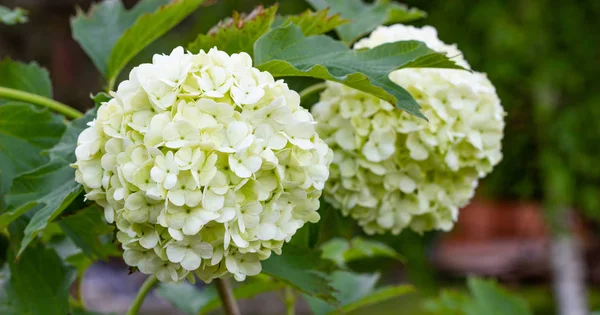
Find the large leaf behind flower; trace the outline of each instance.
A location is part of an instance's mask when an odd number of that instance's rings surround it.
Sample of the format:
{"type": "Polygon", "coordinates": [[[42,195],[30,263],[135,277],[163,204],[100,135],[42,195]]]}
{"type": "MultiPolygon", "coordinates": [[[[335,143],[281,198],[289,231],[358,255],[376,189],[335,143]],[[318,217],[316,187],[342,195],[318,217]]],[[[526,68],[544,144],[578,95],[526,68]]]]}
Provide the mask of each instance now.
{"type": "Polygon", "coordinates": [[[196,9],[205,0],[141,0],[132,10],[126,10],[120,0],[105,0],[99,4],[93,5],[88,14],[79,11],[76,17],[71,20],[74,40],[78,41],[100,71],[110,82],[114,82],[122,69],[126,66],[129,61],[155,40],[170,30],[196,9]]]}
{"type": "Polygon", "coordinates": [[[316,12],[308,10],[298,15],[292,15],[281,18],[282,24],[290,22],[300,27],[304,34],[304,35],[308,36],[324,34],[335,29],[336,28],[349,22],[349,20],[344,19],[338,14],[330,14],[329,8],[325,8],[316,12]]]}
{"type": "Polygon", "coordinates": [[[273,6],[269,8],[265,9],[260,5],[247,16],[243,16],[235,12],[233,16],[221,22],[210,30],[207,34],[201,34],[187,47],[191,52],[198,53],[201,49],[207,51],[216,46],[220,50],[224,51],[230,54],[242,52],[248,53],[252,56],[253,45],[256,40],[270,29],[275,17],[277,6],[273,6]]]}
{"type": "Polygon", "coordinates": [[[339,13],[343,18],[351,20],[350,23],[337,27],[337,32],[340,37],[345,43],[350,44],[362,36],[369,33],[378,26],[383,24],[398,23],[403,23],[422,18],[426,16],[425,12],[414,8],[409,8],[403,5],[387,0],[383,1],[378,1],[372,4],[366,3],[362,0],[307,0],[311,5],[317,9],[329,8],[334,13],[339,13]]]}
{"type": "Polygon", "coordinates": [[[85,123],[92,120],[95,115],[95,111],[89,111],[85,116],[72,122],[67,129],[56,146],[49,151],[50,161],[41,167],[25,173],[15,179],[10,190],[6,195],[7,211],[0,216],[0,227],[5,226],[30,210],[34,213],[24,232],[24,236],[19,251],[19,255],[35,237],[38,233],[46,227],[48,223],[58,216],[82,191],[82,187],[74,181],[75,170],[69,165],[75,161],[74,152],[76,144],[76,137],[85,127],[85,123]]]}
{"type": "Polygon", "coordinates": [[[131,10],[127,10],[124,6],[121,0],[105,0],[91,6],[88,13],[78,10],[77,15],[71,19],[71,25],[73,37],[82,47],[95,64],[99,71],[105,75],[108,73],[108,66],[109,58],[114,46],[125,31],[135,23],[138,18],[145,14],[153,12],[163,5],[167,4],[170,0],[143,0],[138,2],[131,10]]]}
{"type": "Polygon", "coordinates": [[[126,66],[128,62],[150,44],[161,36],[169,31],[200,6],[205,0],[172,0],[170,4],[160,8],[154,13],[141,16],[132,27],[125,31],[115,44],[111,52],[108,64],[108,70],[107,77],[109,81],[115,80],[120,71],[126,66]]]}
{"type": "Polygon", "coordinates": [[[259,38],[270,30],[272,26],[278,26],[287,22],[291,22],[299,26],[306,36],[322,34],[334,29],[334,28],[347,22],[337,14],[329,15],[329,10],[325,9],[317,12],[313,12],[308,10],[301,14],[274,18],[279,6],[275,5],[265,9],[261,5],[245,16],[235,12],[233,17],[225,19],[215,26],[206,34],[199,34],[195,40],[189,44],[188,49],[196,54],[202,49],[206,51],[216,46],[229,54],[243,52],[253,55],[254,44],[259,38]]]}
{"type": "Polygon", "coordinates": [[[392,71],[402,68],[413,67],[461,68],[444,55],[430,50],[424,43],[416,41],[403,41],[384,44],[368,50],[351,50],[342,43],[324,35],[306,37],[298,26],[290,24],[272,30],[259,39],[255,44],[255,63],[260,70],[270,72],[274,77],[295,76],[311,77],[338,82],[388,101],[397,107],[421,118],[425,118],[420,111],[420,106],[407,91],[390,80],[388,76],[392,71]]]}

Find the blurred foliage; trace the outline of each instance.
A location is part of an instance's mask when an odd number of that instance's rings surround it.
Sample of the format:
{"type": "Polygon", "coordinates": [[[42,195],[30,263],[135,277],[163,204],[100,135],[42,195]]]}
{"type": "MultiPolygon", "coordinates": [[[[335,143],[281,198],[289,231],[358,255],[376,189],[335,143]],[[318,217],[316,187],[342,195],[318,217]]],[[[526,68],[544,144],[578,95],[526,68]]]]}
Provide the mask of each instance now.
{"type": "Polygon", "coordinates": [[[595,123],[600,117],[600,95],[594,91],[600,80],[597,75],[600,70],[600,43],[593,31],[600,28],[600,2],[592,0],[577,1],[521,0],[453,1],[424,1],[409,0],[404,2],[429,12],[429,16],[421,23],[436,26],[441,39],[449,43],[457,43],[475,70],[487,73],[496,87],[508,114],[504,145],[504,159],[486,181],[486,192],[500,198],[540,200],[558,189],[573,192],[555,201],[566,203],[571,202],[591,215],[600,213],[600,169],[595,162],[600,156],[600,126],[595,123]],[[556,189],[545,189],[543,174],[548,169],[558,169],[557,174],[567,174],[561,181],[563,186],[556,189]]]}
{"type": "Polygon", "coordinates": [[[438,298],[426,302],[426,308],[435,314],[452,315],[477,315],[484,314],[507,315],[528,315],[532,314],[525,300],[510,293],[506,290],[498,285],[495,281],[475,278],[468,278],[467,285],[470,292],[470,296],[457,291],[443,290],[438,298]]]}

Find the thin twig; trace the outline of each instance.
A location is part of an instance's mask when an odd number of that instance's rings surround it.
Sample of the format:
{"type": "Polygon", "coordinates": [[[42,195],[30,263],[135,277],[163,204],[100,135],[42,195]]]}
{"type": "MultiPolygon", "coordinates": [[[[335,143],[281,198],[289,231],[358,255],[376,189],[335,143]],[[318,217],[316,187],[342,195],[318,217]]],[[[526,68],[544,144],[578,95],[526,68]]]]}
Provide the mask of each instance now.
{"type": "Polygon", "coordinates": [[[224,310],[227,315],[241,315],[240,311],[230,286],[226,279],[217,278],[215,281],[218,293],[221,299],[224,310]]]}

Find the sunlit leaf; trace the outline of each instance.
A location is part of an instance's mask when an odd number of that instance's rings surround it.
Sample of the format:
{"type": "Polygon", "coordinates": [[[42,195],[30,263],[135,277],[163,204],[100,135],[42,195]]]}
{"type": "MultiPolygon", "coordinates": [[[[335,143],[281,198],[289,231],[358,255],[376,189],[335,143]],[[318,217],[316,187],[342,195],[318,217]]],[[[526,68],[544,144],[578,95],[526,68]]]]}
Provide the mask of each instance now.
{"type": "Polygon", "coordinates": [[[283,23],[290,22],[300,27],[305,36],[308,36],[324,34],[340,26],[349,22],[349,20],[344,19],[338,14],[330,14],[329,8],[325,8],[316,12],[308,10],[298,15],[293,15],[283,18],[283,23]]]}
{"type": "Polygon", "coordinates": [[[274,20],[277,9],[276,5],[265,9],[260,5],[247,15],[241,15],[235,11],[233,17],[220,22],[206,34],[200,34],[188,47],[189,50],[196,53],[202,49],[206,51],[215,47],[230,54],[244,52],[252,55],[254,42],[269,30],[274,20]]]}

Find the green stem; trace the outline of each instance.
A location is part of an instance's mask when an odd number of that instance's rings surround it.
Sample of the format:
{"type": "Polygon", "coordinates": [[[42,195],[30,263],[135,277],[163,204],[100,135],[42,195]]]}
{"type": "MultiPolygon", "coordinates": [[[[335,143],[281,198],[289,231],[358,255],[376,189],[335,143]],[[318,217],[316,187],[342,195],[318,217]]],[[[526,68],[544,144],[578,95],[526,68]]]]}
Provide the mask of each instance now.
{"type": "Polygon", "coordinates": [[[325,82],[321,82],[310,86],[306,88],[299,93],[301,101],[301,102],[305,101],[307,97],[316,92],[318,92],[325,89],[326,88],[326,84],[325,82]]]}
{"type": "Polygon", "coordinates": [[[113,77],[109,79],[107,83],[106,92],[107,94],[111,92],[109,91],[112,91],[116,82],[116,77],[113,77]]]}
{"type": "Polygon", "coordinates": [[[240,315],[239,307],[238,306],[230,286],[226,279],[217,278],[215,281],[216,287],[222,302],[223,307],[225,311],[225,314],[230,315],[240,315]]]}
{"type": "Polygon", "coordinates": [[[285,289],[285,299],[286,315],[293,315],[295,314],[295,310],[296,298],[294,289],[292,287],[286,286],[285,289]]]}
{"type": "Polygon", "coordinates": [[[158,281],[157,277],[153,275],[148,277],[142,285],[138,293],[130,307],[126,315],[137,315],[141,307],[146,296],[151,289],[158,281]]]}
{"type": "Polygon", "coordinates": [[[14,89],[4,87],[0,87],[0,98],[5,98],[22,101],[45,107],[49,108],[66,116],[72,119],[80,118],[84,114],[69,106],[53,100],[49,98],[34,94],[14,89]]]}

